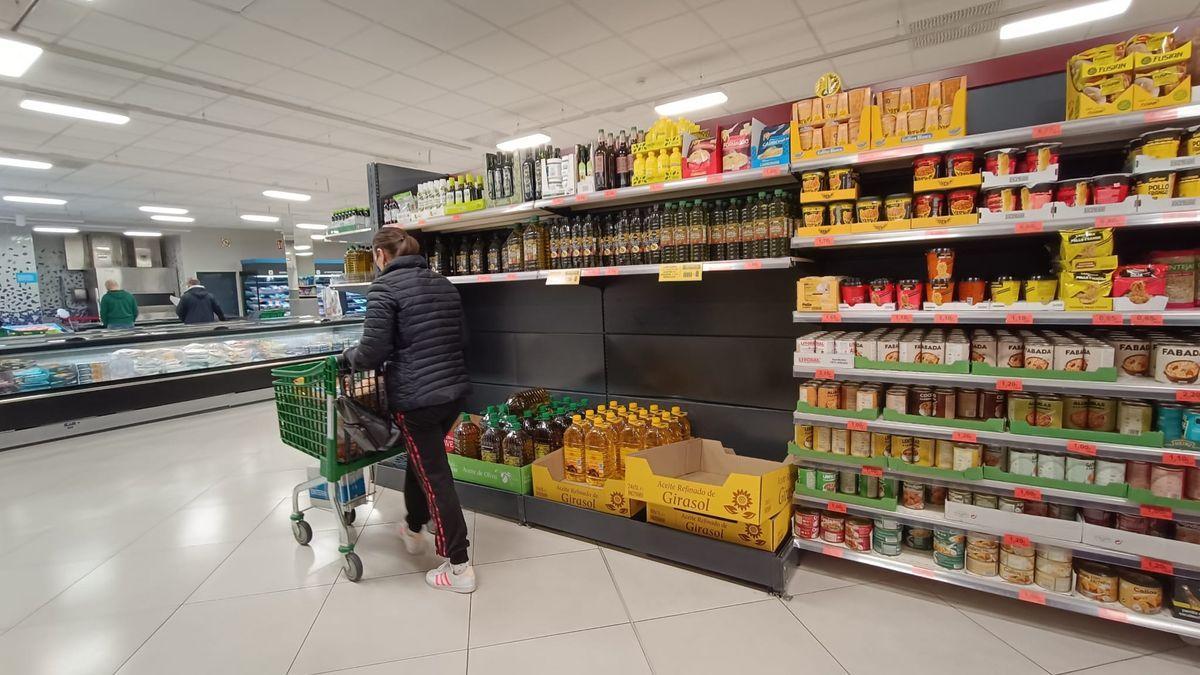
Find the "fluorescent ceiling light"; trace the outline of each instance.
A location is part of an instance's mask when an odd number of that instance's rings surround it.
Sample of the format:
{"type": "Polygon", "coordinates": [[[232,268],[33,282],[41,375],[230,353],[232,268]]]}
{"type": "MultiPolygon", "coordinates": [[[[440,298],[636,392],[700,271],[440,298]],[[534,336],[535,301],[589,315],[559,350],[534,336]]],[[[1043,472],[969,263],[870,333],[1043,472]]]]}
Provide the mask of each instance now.
{"type": "Polygon", "coordinates": [[[311,199],[311,195],[300,193],[275,190],[266,190],[262,192],[263,196],[271,198],[291,201],[306,202],[311,199]]]}
{"type": "Polygon", "coordinates": [[[23,203],[45,205],[64,205],[68,202],[62,199],[27,196],[15,195],[5,195],[2,200],[17,203],[23,203]]]}
{"type": "Polygon", "coordinates": [[[43,52],[42,48],[25,43],[5,38],[0,38],[0,76],[18,78],[23,76],[28,69],[40,56],[43,52]]]}
{"type": "Polygon", "coordinates": [[[88,108],[33,99],[23,99],[19,105],[22,109],[110,124],[123,125],[129,122],[130,118],[126,115],[88,108]]]}
{"type": "Polygon", "coordinates": [[[299,244],[294,246],[295,251],[307,251],[312,249],[311,245],[299,244]]]}
{"type": "Polygon", "coordinates": [[[325,235],[321,234],[314,234],[310,236],[313,241],[325,241],[326,237],[325,235]]]}
{"type": "Polygon", "coordinates": [[[187,223],[195,222],[195,218],[186,216],[162,215],[153,215],[150,219],[157,221],[164,222],[187,223]]]}
{"type": "MultiPolygon", "coordinates": [[[[52,163],[48,162],[7,157],[0,157],[0,166],[42,170],[47,170],[53,167],[52,163]]],[[[1,62],[3,57],[0,57],[1,62]]]]}
{"type": "Polygon", "coordinates": [[[301,257],[306,257],[311,256],[314,254],[310,251],[297,251],[294,255],[301,257]]]}
{"type": "Polygon", "coordinates": [[[538,146],[547,143],[551,142],[551,137],[545,134],[539,133],[529,135],[499,142],[496,146],[499,150],[506,151],[511,151],[538,146]]]}
{"type": "Polygon", "coordinates": [[[325,230],[329,227],[327,225],[315,223],[296,223],[295,227],[299,229],[310,230],[325,230]]]}
{"type": "Polygon", "coordinates": [[[276,223],[281,219],[276,216],[264,215],[244,214],[239,217],[244,221],[253,222],[276,223]]]}
{"type": "Polygon", "coordinates": [[[148,231],[129,230],[131,231],[124,231],[123,234],[129,237],[162,237],[162,232],[148,231]]]}
{"type": "Polygon", "coordinates": [[[715,91],[669,102],[655,106],[655,111],[661,116],[668,117],[724,104],[728,99],[727,95],[720,91],[715,91]]]}
{"type": "Polygon", "coordinates": [[[1131,7],[1132,0],[1104,0],[1056,12],[1041,15],[1005,24],[1000,29],[999,37],[1003,40],[1023,37],[1091,22],[1123,14],[1131,7]]]}
{"type": "Polygon", "coordinates": [[[32,228],[34,232],[53,234],[76,234],[80,231],[76,228],[70,227],[38,226],[32,228]]]}
{"type": "Polygon", "coordinates": [[[172,215],[184,215],[190,212],[186,209],[173,207],[151,206],[144,205],[139,207],[139,211],[148,213],[172,215]]]}

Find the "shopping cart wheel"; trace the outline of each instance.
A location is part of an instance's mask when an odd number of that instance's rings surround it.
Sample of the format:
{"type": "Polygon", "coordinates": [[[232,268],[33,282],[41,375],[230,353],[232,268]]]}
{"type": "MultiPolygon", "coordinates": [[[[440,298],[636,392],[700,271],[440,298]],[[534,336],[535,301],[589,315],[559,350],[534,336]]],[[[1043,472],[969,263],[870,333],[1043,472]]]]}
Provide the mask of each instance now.
{"type": "Polygon", "coordinates": [[[311,526],[306,520],[292,521],[292,530],[294,537],[299,544],[304,545],[308,545],[313,536],[313,532],[311,526]]]}
{"type": "Polygon", "coordinates": [[[345,563],[343,569],[348,579],[353,582],[357,582],[362,578],[363,570],[362,561],[356,553],[352,552],[345,555],[345,563]]]}
{"type": "Polygon", "coordinates": [[[355,509],[351,509],[348,511],[342,512],[341,516],[343,524],[348,526],[353,525],[356,519],[356,513],[355,509]]]}

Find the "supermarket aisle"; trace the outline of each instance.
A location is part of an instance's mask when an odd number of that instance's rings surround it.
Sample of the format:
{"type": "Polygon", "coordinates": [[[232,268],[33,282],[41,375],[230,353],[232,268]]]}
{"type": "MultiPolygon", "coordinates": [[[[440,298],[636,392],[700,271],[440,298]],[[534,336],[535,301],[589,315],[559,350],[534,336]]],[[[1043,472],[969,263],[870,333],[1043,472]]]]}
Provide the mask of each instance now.
{"type": "Polygon", "coordinates": [[[434,593],[418,574],[435,562],[406,557],[392,533],[403,513],[400,494],[384,490],[374,506],[359,512],[359,540],[368,578],[356,585],[342,580],[331,519],[314,516],[315,545],[299,548],[288,531],[288,490],[303,477],[306,460],[277,441],[273,407],[265,404],[8,452],[0,455],[0,673],[69,675],[88,673],[344,673],[348,674],[573,672],[578,673],[831,673],[926,672],[930,663],[954,664],[968,672],[1200,675],[1200,648],[1183,647],[1177,638],[812,556],[795,572],[789,601],[682,569],[483,515],[468,514],[481,587],[472,597],[434,593]]]}

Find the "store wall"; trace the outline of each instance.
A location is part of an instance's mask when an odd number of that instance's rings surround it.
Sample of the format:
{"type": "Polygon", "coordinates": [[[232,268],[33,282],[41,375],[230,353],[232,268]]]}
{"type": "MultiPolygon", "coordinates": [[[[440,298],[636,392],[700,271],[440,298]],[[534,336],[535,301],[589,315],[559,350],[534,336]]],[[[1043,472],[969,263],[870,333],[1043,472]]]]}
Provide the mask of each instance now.
{"type": "MultiPolygon", "coordinates": [[[[242,270],[241,260],[255,258],[283,258],[283,252],[277,245],[283,234],[272,230],[251,230],[197,228],[188,232],[166,237],[164,260],[179,270],[181,284],[198,272],[234,272],[242,270]]],[[[317,243],[313,250],[317,258],[342,258],[345,252],[345,246],[317,243]]]]}
{"type": "Polygon", "coordinates": [[[36,259],[33,240],[30,230],[10,224],[0,223],[0,324],[20,324],[40,321],[42,316],[36,259]]]}
{"type": "Polygon", "coordinates": [[[64,237],[56,235],[33,234],[33,241],[39,281],[38,285],[42,314],[51,316],[60,308],[66,308],[74,314],[80,314],[86,312],[88,308],[87,302],[74,302],[69,289],[75,288],[85,288],[85,273],[81,271],[67,269],[64,237]]]}

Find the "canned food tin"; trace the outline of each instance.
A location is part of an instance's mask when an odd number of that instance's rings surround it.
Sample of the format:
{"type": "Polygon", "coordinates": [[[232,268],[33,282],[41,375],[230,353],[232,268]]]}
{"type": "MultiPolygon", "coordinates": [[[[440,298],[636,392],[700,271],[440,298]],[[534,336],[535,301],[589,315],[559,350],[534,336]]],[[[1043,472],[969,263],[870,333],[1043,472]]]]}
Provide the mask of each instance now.
{"type": "Polygon", "coordinates": [[[891,438],[891,451],[890,456],[894,458],[898,458],[907,463],[912,464],[916,462],[915,443],[913,437],[907,436],[893,435],[891,438]]]}
{"type": "Polygon", "coordinates": [[[908,509],[920,510],[924,509],[925,503],[925,486],[921,483],[906,482],[903,483],[901,505],[908,509]]]}
{"type": "Polygon", "coordinates": [[[1049,342],[1032,339],[1024,341],[1023,352],[1023,367],[1032,370],[1048,370],[1052,368],[1053,362],[1053,345],[1049,342]]]}
{"type": "Polygon", "coordinates": [[[1086,396],[1074,395],[1065,395],[1063,398],[1063,428],[1085,430],[1088,428],[1088,399],[1086,396]]]}
{"type": "Polygon", "coordinates": [[[1037,470],[1038,454],[1034,451],[1019,449],[1010,449],[1008,453],[1008,473],[1024,476],[1032,477],[1037,475],[1037,470]]]}
{"type": "Polygon", "coordinates": [[[933,533],[931,529],[919,527],[906,526],[904,533],[904,544],[907,546],[916,550],[932,550],[933,546],[933,533]]]}
{"type": "Polygon", "coordinates": [[[856,410],[857,399],[860,388],[860,383],[853,381],[845,381],[840,386],[840,408],[844,410],[856,410]]]}
{"type": "Polygon", "coordinates": [[[1003,335],[997,339],[997,367],[1020,368],[1025,367],[1025,346],[1021,338],[1017,336],[1007,335],[1003,335]]]}
{"type": "Polygon", "coordinates": [[[1065,480],[1065,457],[1061,455],[1057,455],[1048,453],[1040,453],[1037,459],[1037,477],[1059,480],[1065,480]]]}
{"type": "Polygon", "coordinates": [[[817,452],[823,452],[828,453],[831,449],[831,428],[823,426],[814,426],[813,431],[813,450],[817,452]]]}
{"type": "Polygon", "coordinates": [[[1131,460],[1126,462],[1125,481],[1131,488],[1144,489],[1149,489],[1151,480],[1151,465],[1147,462],[1131,460]]]}
{"type": "Polygon", "coordinates": [[[982,455],[982,465],[999,469],[1006,472],[1008,465],[1007,460],[1007,452],[1005,448],[996,446],[985,446],[982,455]]]}
{"type": "Polygon", "coordinates": [[[946,501],[948,502],[964,504],[972,504],[972,493],[966,490],[948,489],[946,497],[946,501]]]}
{"type": "Polygon", "coordinates": [[[858,389],[855,408],[857,411],[872,410],[877,410],[879,407],[880,389],[876,386],[863,386],[858,389]]]}
{"type": "Polygon", "coordinates": [[[1175,403],[1158,403],[1156,406],[1157,430],[1163,433],[1165,443],[1183,438],[1183,431],[1185,410],[1182,405],[1175,403]]]}
{"type": "Polygon", "coordinates": [[[985,493],[973,493],[972,500],[973,505],[981,508],[998,509],[998,496],[993,494],[985,493]]]}
{"type": "Polygon", "coordinates": [[[914,465],[930,467],[934,466],[935,448],[935,443],[933,439],[927,438],[917,437],[913,440],[915,459],[914,465]]]}
{"type": "Polygon", "coordinates": [[[1152,429],[1151,425],[1153,409],[1151,405],[1143,401],[1122,399],[1119,403],[1117,415],[1118,433],[1130,435],[1139,435],[1152,429]]]}
{"type": "Polygon", "coordinates": [[[831,437],[830,452],[837,455],[849,455],[849,433],[847,429],[843,428],[831,428],[830,437],[831,437]]]}
{"type": "Polygon", "coordinates": [[[1094,431],[1104,431],[1111,432],[1116,430],[1117,424],[1117,400],[1112,398],[1106,398],[1088,397],[1088,408],[1087,429],[1094,431]]]}
{"type": "Polygon", "coordinates": [[[897,533],[897,539],[893,541],[881,535],[877,528],[872,535],[872,550],[881,555],[892,557],[899,556],[902,551],[900,536],[897,533]]]}
{"type": "Polygon", "coordinates": [[[1013,513],[1024,513],[1024,502],[1019,499],[1009,497],[1001,496],[998,501],[998,510],[1013,513]]]}
{"type": "Polygon", "coordinates": [[[955,417],[959,419],[971,420],[979,418],[979,410],[980,394],[979,390],[969,389],[961,389],[957,391],[955,417]]]}
{"type": "Polygon", "coordinates": [[[1119,602],[1124,606],[1133,611],[1143,614],[1155,614],[1162,610],[1163,602],[1163,591],[1161,583],[1153,577],[1137,572],[1125,570],[1121,573],[1119,579],[1119,602]]]}
{"type": "Polygon", "coordinates": [[[857,495],[869,499],[878,499],[882,497],[882,492],[880,483],[880,479],[876,477],[859,474],[857,484],[857,495]]]}
{"type": "Polygon", "coordinates": [[[953,447],[952,471],[965,471],[971,468],[982,466],[982,446],[978,444],[968,443],[956,443],[953,447]]]}
{"type": "Polygon", "coordinates": [[[885,396],[887,409],[892,410],[901,414],[908,414],[908,389],[904,387],[897,387],[893,386],[888,389],[885,396]]]}
{"type": "Polygon", "coordinates": [[[845,525],[845,532],[844,536],[846,547],[852,550],[859,551],[869,551],[871,548],[873,525],[871,520],[863,518],[847,518],[845,525]]]}
{"type": "Polygon", "coordinates": [[[809,467],[797,467],[797,485],[813,490],[817,489],[816,478],[816,469],[809,467]]]}
{"type": "Polygon", "coordinates": [[[1007,398],[1007,416],[1010,422],[1022,422],[1036,427],[1035,397],[1033,395],[1021,392],[1011,393],[1007,398]]]}
{"type": "Polygon", "coordinates": [[[884,457],[888,456],[891,441],[890,434],[875,432],[871,432],[871,457],[884,457]]]}
{"type": "Polygon", "coordinates": [[[933,531],[933,557],[936,564],[947,569],[963,569],[965,563],[966,535],[962,531],[938,528],[933,531]]]}
{"type": "Polygon", "coordinates": [[[820,535],[822,540],[831,543],[840,543],[844,542],[845,536],[845,517],[827,512],[821,515],[820,527],[821,531],[820,535]]]}
{"type": "Polygon", "coordinates": [[[1047,516],[1053,518],[1071,521],[1075,521],[1078,510],[1075,506],[1053,503],[1047,503],[1047,516]]]}
{"type": "Polygon", "coordinates": [[[1097,563],[1080,561],[1076,563],[1076,591],[1086,597],[1101,602],[1116,602],[1118,598],[1118,579],[1114,571],[1109,566],[1097,563]]]}
{"type": "Polygon", "coordinates": [[[1142,534],[1146,534],[1149,530],[1149,519],[1122,513],[1117,513],[1115,517],[1115,528],[1120,530],[1142,534]]]}
{"type": "Polygon", "coordinates": [[[1023,502],[1024,513],[1033,516],[1046,517],[1048,514],[1048,506],[1046,502],[1028,500],[1023,502]]]}
{"type": "Polygon", "coordinates": [[[1062,428],[1063,402],[1061,396],[1054,394],[1038,394],[1035,400],[1035,412],[1036,426],[1048,428],[1062,428]]]}
{"type": "Polygon", "coordinates": [[[935,466],[944,469],[952,469],[954,460],[954,446],[953,442],[949,440],[940,439],[935,441],[935,466]]]}
{"type": "Polygon", "coordinates": [[[830,409],[841,409],[841,386],[835,382],[828,382],[821,385],[818,390],[817,406],[821,408],[830,409]]]}
{"type": "Polygon", "coordinates": [[[794,534],[803,539],[817,539],[820,532],[820,511],[815,509],[808,508],[797,510],[794,515],[794,534]]]}
{"type": "Polygon", "coordinates": [[[836,492],[838,480],[838,472],[829,470],[817,470],[816,477],[817,489],[826,492],[836,492]]]}
{"type": "Polygon", "coordinates": [[[977,333],[971,337],[971,361],[993,366],[997,366],[997,342],[995,338],[989,334],[983,333],[977,333]]]}
{"type": "Polygon", "coordinates": [[[928,485],[926,492],[926,503],[933,505],[942,505],[945,503],[948,490],[945,486],[935,485],[928,485]]]}
{"type": "Polygon", "coordinates": [[[857,457],[871,457],[871,436],[870,432],[864,431],[850,431],[850,455],[857,457]]]}
{"type": "Polygon", "coordinates": [[[1001,419],[1005,418],[1007,410],[1007,400],[1006,395],[1002,392],[983,390],[980,396],[980,404],[979,415],[980,419],[1001,419]]]}
{"type": "Polygon", "coordinates": [[[935,397],[934,416],[946,419],[954,419],[956,414],[957,407],[955,390],[951,388],[939,388],[934,391],[935,397]]]}
{"type": "Polygon", "coordinates": [[[1085,484],[1092,484],[1095,482],[1096,460],[1090,457],[1084,457],[1072,455],[1068,455],[1066,459],[1065,472],[1065,479],[1070,482],[1085,484]]]}
{"type": "Polygon", "coordinates": [[[1113,519],[1112,514],[1101,509],[1089,508],[1083,508],[1078,511],[1083,520],[1088,524],[1105,527],[1112,527],[1113,523],[1113,519]]]}
{"type": "Polygon", "coordinates": [[[1124,483],[1126,476],[1126,463],[1120,460],[1098,459],[1096,461],[1094,483],[1099,486],[1113,484],[1124,483]]]}
{"type": "Polygon", "coordinates": [[[810,424],[798,424],[796,427],[796,443],[802,448],[812,450],[814,441],[814,427],[810,424]]]}
{"type": "Polygon", "coordinates": [[[1173,499],[1183,499],[1184,471],[1182,467],[1178,467],[1155,464],[1151,466],[1150,475],[1150,491],[1155,496],[1173,499]]]}
{"type": "Polygon", "coordinates": [[[1070,573],[1070,564],[1066,565],[1068,572],[1066,576],[1056,576],[1040,568],[1035,569],[1034,578],[1034,583],[1040,587],[1053,592],[1060,593],[1069,593],[1071,590],[1072,577],[1070,573]]]}
{"type": "Polygon", "coordinates": [[[807,380],[800,385],[799,400],[807,404],[814,407],[818,406],[819,399],[818,392],[820,384],[817,380],[807,380]]]}
{"type": "Polygon", "coordinates": [[[839,470],[838,488],[838,492],[844,494],[857,494],[857,472],[852,469],[839,470]]]}
{"type": "Polygon", "coordinates": [[[931,417],[935,416],[936,408],[936,394],[933,388],[929,387],[915,387],[910,390],[913,406],[915,414],[926,417],[931,417]]]}
{"type": "Polygon", "coordinates": [[[1115,364],[1121,373],[1140,376],[1149,374],[1149,364],[1151,355],[1150,348],[1150,340],[1138,337],[1122,337],[1114,339],[1115,351],[1115,364]]]}

